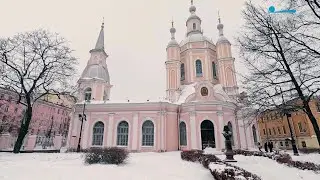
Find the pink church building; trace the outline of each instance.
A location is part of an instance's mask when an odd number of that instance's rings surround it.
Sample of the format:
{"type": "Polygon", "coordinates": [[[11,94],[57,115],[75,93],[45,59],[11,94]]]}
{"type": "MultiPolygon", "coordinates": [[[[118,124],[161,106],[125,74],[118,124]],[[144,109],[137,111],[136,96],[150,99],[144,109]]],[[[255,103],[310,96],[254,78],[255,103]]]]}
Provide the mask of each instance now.
{"type": "Polygon", "coordinates": [[[223,25],[220,20],[217,26],[219,34],[218,40],[214,42],[204,35],[201,27],[202,19],[196,15],[196,7],[192,4],[189,9],[190,15],[186,22],[186,37],[179,44],[175,38],[176,29],[173,24],[170,30],[171,38],[166,48],[167,58],[165,62],[166,74],[166,100],[160,101],[133,102],[128,100],[124,101],[115,101],[110,98],[110,91],[112,87],[106,61],[108,56],[104,48],[104,24],[102,26],[95,48],[90,51],[91,56],[78,82],[79,88],[79,102],[75,105],[70,124],[67,144],[68,148],[77,148],[81,136],[80,145],[82,149],[93,147],[122,147],[134,152],[154,151],[158,152],[195,149],[202,149],[206,147],[212,147],[220,150],[225,148],[225,142],[222,133],[224,125],[228,125],[232,130],[233,134],[232,143],[235,149],[240,147],[240,130],[235,115],[236,102],[232,99],[239,94],[236,78],[234,60],[231,50],[231,44],[223,33],[223,25]],[[85,120],[81,124],[83,115],[85,113],[85,120]]]}

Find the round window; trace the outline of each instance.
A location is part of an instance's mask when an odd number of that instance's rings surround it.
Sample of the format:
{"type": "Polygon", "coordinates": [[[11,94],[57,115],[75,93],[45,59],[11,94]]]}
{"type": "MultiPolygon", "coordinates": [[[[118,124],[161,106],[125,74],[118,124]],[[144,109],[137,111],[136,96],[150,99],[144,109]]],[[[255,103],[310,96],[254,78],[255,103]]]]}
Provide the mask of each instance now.
{"type": "Polygon", "coordinates": [[[202,87],[201,90],[201,95],[204,96],[208,96],[208,89],[206,87],[202,87]]]}

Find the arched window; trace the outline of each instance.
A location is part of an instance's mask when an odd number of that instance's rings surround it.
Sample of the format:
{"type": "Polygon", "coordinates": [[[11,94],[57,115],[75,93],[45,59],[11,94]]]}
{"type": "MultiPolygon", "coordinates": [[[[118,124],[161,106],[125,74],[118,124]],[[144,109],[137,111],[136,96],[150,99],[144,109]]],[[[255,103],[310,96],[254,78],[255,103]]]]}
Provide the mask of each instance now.
{"type": "Polygon", "coordinates": [[[91,99],[92,89],[91,88],[87,88],[85,91],[85,101],[90,101],[91,99]]]}
{"type": "Polygon", "coordinates": [[[152,121],[148,120],[144,122],[142,126],[142,146],[153,146],[154,144],[154,125],[152,121]]]}
{"type": "Polygon", "coordinates": [[[213,74],[213,78],[216,78],[217,76],[216,69],[216,65],[213,61],[212,64],[212,68],[213,74]]]}
{"type": "Polygon", "coordinates": [[[120,146],[128,146],[128,138],[129,124],[125,121],[121,121],[123,122],[120,122],[117,128],[117,145],[120,146]]]}
{"type": "Polygon", "coordinates": [[[201,60],[196,60],[196,75],[197,77],[202,76],[202,65],[201,60]]]}
{"type": "Polygon", "coordinates": [[[184,63],[182,63],[180,68],[181,74],[181,80],[185,80],[185,70],[184,63]]]}
{"type": "Polygon", "coordinates": [[[102,146],[103,144],[104,128],[104,123],[100,121],[96,123],[95,124],[93,128],[92,145],[95,146],[102,146]]]}
{"type": "Polygon", "coordinates": [[[182,146],[186,146],[187,144],[187,139],[186,126],[185,122],[180,122],[179,128],[180,134],[180,145],[182,146]]]}
{"type": "Polygon", "coordinates": [[[193,23],[193,30],[196,30],[196,23],[193,23]]]}
{"type": "Polygon", "coordinates": [[[231,133],[232,133],[231,140],[232,146],[234,146],[234,137],[232,125],[230,121],[228,123],[228,127],[231,133]]]}

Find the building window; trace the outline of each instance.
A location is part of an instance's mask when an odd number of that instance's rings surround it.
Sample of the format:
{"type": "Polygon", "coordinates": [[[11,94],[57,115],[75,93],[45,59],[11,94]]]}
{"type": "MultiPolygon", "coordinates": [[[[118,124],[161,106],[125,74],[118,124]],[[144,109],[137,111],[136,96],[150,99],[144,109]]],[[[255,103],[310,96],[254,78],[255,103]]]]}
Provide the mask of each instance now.
{"type": "Polygon", "coordinates": [[[186,126],[185,122],[180,122],[179,128],[180,136],[180,145],[182,146],[186,146],[187,144],[187,137],[186,130],[186,126]]]}
{"type": "Polygon", "coordinates": [[[104,128],[104,123],[100,121],[96,123],[95,124],[93,128],[93,134],[92,145],[95,146],[102,146],[103,144],[104,128]]]}
{"type": "Polygon", "coordinates": [[[193,23],[193,30],[196,30],[196,23],[193,23]]]}
{"type": "Polygon", "coordinates": [[[208,96],[208,89],[206,87],[202,87],[201,90],[201,95],[204,96],[208,96]]]}
{"type": "Polygon", "coordinates": [[[217,76],[216,69],[216,65],[213,61],[212,64],[212,68],[213,74],[213,78],[216,78],[217,76]]]}
{"type": "Polygon", "coordinates": [[[302,143],[302,147],[304,148],[308,147],[306,145],[306,142],[304,141],[300,142],[302,143]]]}
{"type": "Polygon", "coordinates": [[[273,131],[274,135],[276,135],[276,131],[274,127],[273,126],[273,131]]]}
{"type": "Polygon", "coordinates": [[[154,125],[152,121],[148,120],[144,122],[142,126],[142,146],[153,146],[154,144],[154,125]]]}
{"type": "Polygon", "coordinates": [[[123,122],[120,122],[117,128],[117,145],[120,146],[128,146],[128,138],[129,124],[125,121],[121,121],[123,122]]]}
{"type": "Polygon", "coordinates": [[[266,131],[267,130],[263,129],[263,134],[266,135],[266,131]]]}
{"type": "Polygon", "coordinates": [[[283,142],[281,140],[280,142],[280,146],[283,146],[283,142]]]}
{"type": "Polygon", "coordinates": [[[283,133],[286,134],[286,130],[284,125],[282,128],[283,128],[283,133]]]}
{"type": "Polygon", "coordinates": [[[85,101],[90,101],[91,100],[92,90],[91,88],[87,88],[85,91],[85,101]]]}
{"type": "Polygon", "coordinates": [[[271,129],[268,129],[269,133],[270,136],[271,134],[271,129]]]}
{"type": "Polygon", "coordinates": [[[184,63],[182,63],[180,67],[181,79],[181,80],[185,80],[185,70],[184,63]]]}
{"type": "Polygon", "coordinates": [[[281,135],[281,131],[279,127],[277,127],[279,135],[280,133],[281,135]]]}
{"type": "Polygon", "coordinates": [[[196,76],[198,77],[202,76],[202,65],[201,60],[196,60],[196,76]]]}
{"type": "Polygon", "coordinates": [[[303,132],[303,128],[301,122],[298,123],[299,132],[303,132]]]}

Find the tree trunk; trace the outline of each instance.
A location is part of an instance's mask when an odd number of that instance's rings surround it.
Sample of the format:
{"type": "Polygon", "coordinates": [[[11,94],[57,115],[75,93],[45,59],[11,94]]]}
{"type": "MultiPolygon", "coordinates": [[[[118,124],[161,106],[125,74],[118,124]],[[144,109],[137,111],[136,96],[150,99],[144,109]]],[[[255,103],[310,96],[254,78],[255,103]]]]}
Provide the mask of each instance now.
{"type": "Polygon", "coordinates": [[[17,139],[15,143],[13,153],[19,153],[23,144],[23,141],[28,132],[29,126],[32,116],[32,107],[30,106],[28,106],[26,112],[24,116],[24,119],[22,119],[21,126],[17,139]]]}
{"type": "Polygon", "coordinates": [[[314,116],[312,112],[308,103],[304,103],[304,108],[305,106],[306,113],[311,122],[316,135],[319,146],[320,148],[320,133],[319,126],[317,122],[317,120],[314,116]]]}

